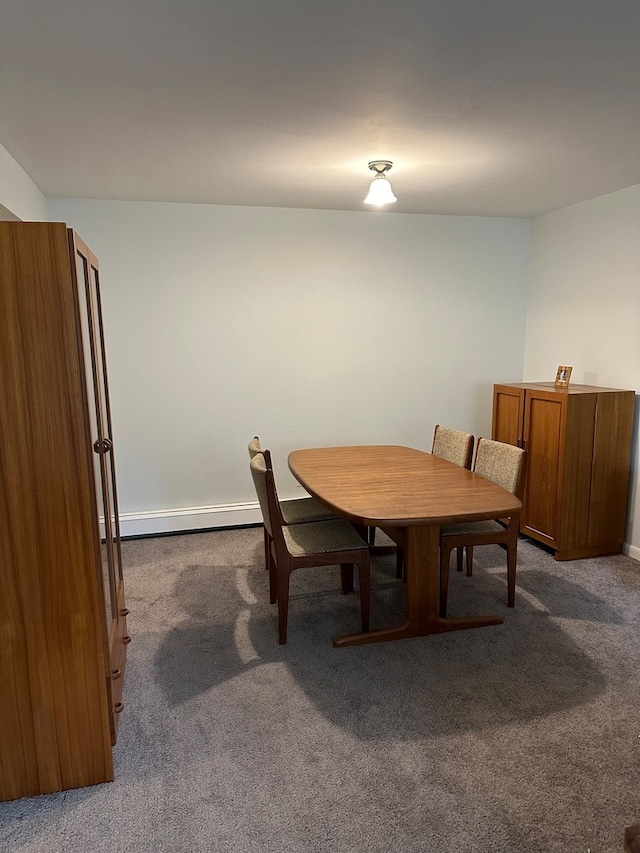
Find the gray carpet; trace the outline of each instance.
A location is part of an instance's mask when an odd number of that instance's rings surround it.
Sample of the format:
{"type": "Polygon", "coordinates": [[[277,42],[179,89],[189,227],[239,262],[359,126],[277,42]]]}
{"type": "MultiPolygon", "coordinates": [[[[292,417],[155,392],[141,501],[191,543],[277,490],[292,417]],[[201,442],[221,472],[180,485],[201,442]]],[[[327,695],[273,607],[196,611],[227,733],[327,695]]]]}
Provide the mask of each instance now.
{"type": "MultiPolygon", "coordinates": [[[[262,567],[262,530],[255,528],[124,542],[131,635],[119,740],[115,750],[116,782],[95,787],[0,804],[0,849],[46,853],[168,851],[362,853],[442,853],[458,851],[622,853],[624,827],[640,820],[640,635],[638,631],[640,564],[624,556],[559,564],[532,542],[520,543],[516,608],[507,610],[504,553],[498,548],[477,549],[474,578],[451,574],[450,615],[477,612],[502,614],[504,625],[391,643],[335,650],[330,637],[358,629],[358,597],[339,595],[339,569],[300,570],[293,575],[288,645],[277,646],[276,607],[269,605],[267,576],[262,567]]],[[[374,559],[372,626],[400,621],[404,602],[403,584],[395,579],[394,557],[374,559]]]]}

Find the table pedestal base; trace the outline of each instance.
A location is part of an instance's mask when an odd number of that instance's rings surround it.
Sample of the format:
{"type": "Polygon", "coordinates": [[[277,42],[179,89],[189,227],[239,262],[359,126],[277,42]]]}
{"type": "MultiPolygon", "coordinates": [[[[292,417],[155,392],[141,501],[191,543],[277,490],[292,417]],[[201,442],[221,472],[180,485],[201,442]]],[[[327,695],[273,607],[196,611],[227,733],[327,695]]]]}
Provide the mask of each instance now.
{"type": "Polygon", "coordinates": [[[485,615],[441,618],[438,611],[439,593],[439,548],[440,526],[431,524],[411,526],[403,529],[403,536],[406,542],[405,562],[406,572],[407,620],[398,626],[344,635],[333,640],[334,647],[343,647],[368,643],[383,642],[444,632],[502,624],[504,620],[497,616],[485,615]]]}
{"type": "Polygon", "coordinates": [[[336,637],[333,641],[333,646],[337,648],[369,643],[375,643],[428,635],[438,633],[503,624],[503,619],[497,616],[490,615],[480,616],[464,617],[438,618],[435,624],[430,625],[428,630],[416,630],[415,626],[408,622],[388,628],[378,629],[367,632],[360,632],[336,637]]]}

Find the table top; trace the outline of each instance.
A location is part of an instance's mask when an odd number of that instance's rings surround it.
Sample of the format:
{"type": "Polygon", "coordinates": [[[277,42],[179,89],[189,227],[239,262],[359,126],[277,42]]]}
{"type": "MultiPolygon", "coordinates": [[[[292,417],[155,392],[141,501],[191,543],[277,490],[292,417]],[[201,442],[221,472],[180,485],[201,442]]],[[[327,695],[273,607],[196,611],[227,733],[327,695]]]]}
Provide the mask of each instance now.
{"type": "Polygon", "coordinates": [[[303,449],[291,452],[288,459],[290,471],[310,494],[353,523],[371,526],[393,526],[402,527],[427,523],[444,524],[509,516],[522,508],[520,500],[497,484],[432,454],[412,448],[393,445],[365,445],[303,449]]]}

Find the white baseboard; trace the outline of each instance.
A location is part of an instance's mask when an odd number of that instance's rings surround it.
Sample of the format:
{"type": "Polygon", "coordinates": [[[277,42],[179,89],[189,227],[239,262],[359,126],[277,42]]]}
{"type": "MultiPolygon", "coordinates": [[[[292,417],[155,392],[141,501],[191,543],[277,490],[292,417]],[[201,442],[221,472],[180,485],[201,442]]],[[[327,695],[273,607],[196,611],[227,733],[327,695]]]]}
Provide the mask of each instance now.
{"type": "MultiPolygon", "coordinates": [[[[120,514],[120,531],[122,537],[133,536],[149,536],[166,533],[250,525],[263,523],[258,502],[184,508],[120,514]]],[[[640,562],[640,547],[625,543],[622,550],[624,554],[640,562]]],[[[104,536],[103,526],[101,522],[101,531],[104,536]]]]}
{"type": "Polygon", "coordinates": [[[164,533],[175,533],[186,531],[249,525],[262,523],[262,517],[258,502],[250,503],[184,508],[120,514],[120,532],[122,537],[135,536],[149,536],[164,533]]]}
{"type": "Polygon", "coordinates": [[[640,547],[625,544],[623,546],[623,553],[632,558],[636,560],[640,561],[640,547]]]}

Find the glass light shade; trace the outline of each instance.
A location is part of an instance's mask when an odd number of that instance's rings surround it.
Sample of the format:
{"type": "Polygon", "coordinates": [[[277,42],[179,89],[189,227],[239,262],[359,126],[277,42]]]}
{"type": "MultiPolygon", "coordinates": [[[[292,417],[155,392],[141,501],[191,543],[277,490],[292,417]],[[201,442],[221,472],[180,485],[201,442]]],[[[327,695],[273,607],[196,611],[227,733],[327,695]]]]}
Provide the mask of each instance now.
{"type": "Polygon", "coordinates": [[[365,203],[380,206],[387,204],[392,203],[397,201],[389,181],[383,173],[378,173],[371,183],[368,194],[364,201],[365,203]]]}

